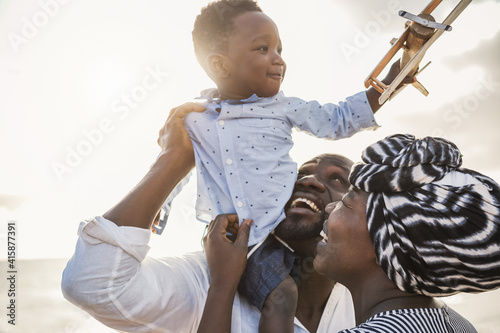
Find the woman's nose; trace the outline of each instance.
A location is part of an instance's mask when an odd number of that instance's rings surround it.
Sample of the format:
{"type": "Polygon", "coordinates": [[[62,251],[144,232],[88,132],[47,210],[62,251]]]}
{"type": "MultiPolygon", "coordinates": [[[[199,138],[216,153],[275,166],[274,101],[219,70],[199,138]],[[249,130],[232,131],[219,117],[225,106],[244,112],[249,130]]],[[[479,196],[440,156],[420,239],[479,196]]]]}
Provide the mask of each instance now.
{"type": "Polygon", "coordinates": [[[325,213],[330,214],[334,209],[339,201],[336,201],[332,202],[326,205],[325,209],[325,213]]]}

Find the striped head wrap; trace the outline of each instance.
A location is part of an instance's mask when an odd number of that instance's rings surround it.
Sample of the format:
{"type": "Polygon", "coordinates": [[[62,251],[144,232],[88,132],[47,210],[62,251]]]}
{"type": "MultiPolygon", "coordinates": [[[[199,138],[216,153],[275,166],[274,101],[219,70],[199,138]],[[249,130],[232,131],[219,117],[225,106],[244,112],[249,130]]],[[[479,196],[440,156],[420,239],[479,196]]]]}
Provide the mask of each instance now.
{"type": "Polygon", "coordinates": [[[369,193],[367,208],[367,219],[368,227],[378,261],[388,276],[401,290],[431,296],[446,296],[461,292],[480,292],[494,289],[500,286],[500,187],[494,180],[474,171],[460,167],[462,162],[460,151],[453,143],[441,138],[428,137],[419,140],[411,135],[399,135],[388,137],[368,147],[362,154],[362,163],[354,164],[349,177],[351,184],[369,193]]]}

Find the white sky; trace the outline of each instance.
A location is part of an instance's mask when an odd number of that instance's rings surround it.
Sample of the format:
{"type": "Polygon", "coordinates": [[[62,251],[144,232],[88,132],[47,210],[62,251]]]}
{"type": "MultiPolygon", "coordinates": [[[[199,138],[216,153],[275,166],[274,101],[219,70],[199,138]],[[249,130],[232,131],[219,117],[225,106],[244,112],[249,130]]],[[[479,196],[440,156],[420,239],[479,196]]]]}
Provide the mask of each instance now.
{"type": "MultiPolygon", "coordinates": [[[[213,86],[194,60],[190,34],[195,17],[206,1],[72,0],[0,1],[0,150],[2,157],[0,174],[0,245],[5,243],[6,221],[17,220],[18,258],[68,257],[72,255],[79,222],[104,212],[132,188],[145,173],[159,152],[156,143],[157,134],[171,108],[192,99],[203,89],[213,86]],[[66,167],[58,173],[54,171],[54,164],[66,167]],[[127,102],[125,97],[132,94],[136,100],[127,102]]],[[[464,154],[464,166],[475,169],[500,180],[499,134],[500,74],[498,63],[500,52],[500,2],[475,0],[453,25],[453,31],[442,36],[423,59],[433,62],[419,77],[431,94],[425,97],[410,87],[382,108],[376,117],[382,127],[376,131],[361,133],[350,139],[330,142],[298,134],[292,156],[300,163],[319,153],[338,152],[358,161],[362,149],[377,140],[394,133],[412,133],[418,136],[439,135],[456,142],[464,154]]],[[[288,66],[287,76],[282,88],[287,95],[327,102],[336,102],[363,89],[363,81],[389,48],[389,41],[402,33],[404,20],[394,13],[401,8],[417,14],[429,1],[416,1],[262,0],[258,3],[278,25],[284,45],[283,55],[288,66]],[[355,52],[348,56],[342,51],[348,47],[355,52]]],[[[192,183],[176,202],[177,210],[170,220],[167,235],[153,237],[152,255],[180,253],[199,247],[202,225],[192,218],[194,187],[192,183]]],[[[436,19],[441,22],[457,1],[445,1],[436,12],[436,19]]],[[[1,250],[0,259],[6,258],[6,250],[1,250]]]]}

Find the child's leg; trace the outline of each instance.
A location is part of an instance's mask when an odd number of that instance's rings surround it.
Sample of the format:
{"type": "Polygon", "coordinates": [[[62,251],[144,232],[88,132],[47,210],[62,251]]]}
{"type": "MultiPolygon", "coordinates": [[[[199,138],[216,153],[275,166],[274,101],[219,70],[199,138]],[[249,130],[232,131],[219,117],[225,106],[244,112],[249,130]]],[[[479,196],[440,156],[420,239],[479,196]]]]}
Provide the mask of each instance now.
{"type": "Polygon", "coordinates": [[[259,333],[268,333],[293,333],[294,329],[294,319],[297,305],[298,295],[298,290],[297,285],[291,276],[287,276],[269,295],[266,299],[264,303],[261,318],[259,324],[259,333]]]}
{"type": "Polygon", "coordinates": [[[297,283],[294,278],[299,276],[300,272],[300,259],[287,247],[277,240],[275,236],[271,234],[255,249],[247,260],[247,265],[239,284],[238,289],[239,293],[245,297],[251,304],[256,306],[262,313],[261,319],[259,325],[259,332],[268,332],[272,333],[287,332],[293,332],[294,318],[297,305],[298,293],[297,283]]]}

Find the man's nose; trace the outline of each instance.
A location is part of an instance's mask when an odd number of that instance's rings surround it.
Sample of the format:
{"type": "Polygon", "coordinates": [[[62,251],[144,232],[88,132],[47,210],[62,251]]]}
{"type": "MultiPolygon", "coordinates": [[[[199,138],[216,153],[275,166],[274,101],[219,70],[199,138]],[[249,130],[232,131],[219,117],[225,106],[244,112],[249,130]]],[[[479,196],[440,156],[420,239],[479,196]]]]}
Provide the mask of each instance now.
{"type": "Polygon", "coordinates": [[[297,180],[296,184],[297,186],[301,186],[308,189],[316,191],[321,192],[321,193],[326,191],[326,188],[321,181],[320,182],[316,176],[317,175],[311,174],[312,175],[307,175],[297,180]]]}

